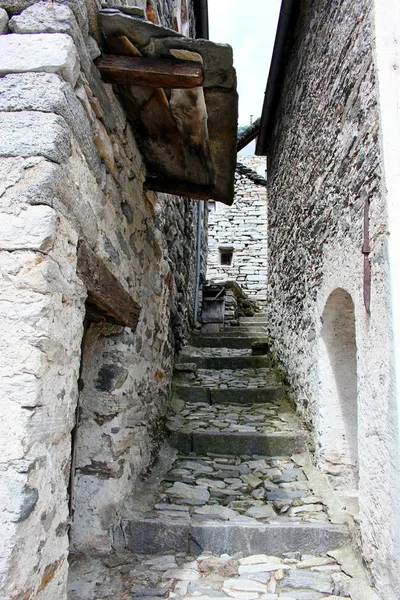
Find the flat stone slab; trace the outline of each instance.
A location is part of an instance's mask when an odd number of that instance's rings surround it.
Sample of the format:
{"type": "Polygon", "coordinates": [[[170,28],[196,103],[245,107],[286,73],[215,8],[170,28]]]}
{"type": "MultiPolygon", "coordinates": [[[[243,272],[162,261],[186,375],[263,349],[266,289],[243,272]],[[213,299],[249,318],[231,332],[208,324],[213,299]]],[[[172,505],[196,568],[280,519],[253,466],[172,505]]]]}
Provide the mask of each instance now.
{"type": "Polygon", "coordinates": [[[197,347],[211,347],[220,348],[243,349],[251,349],[253,342],[261,341],[262,342],[268,343],[269,338],[255,337],[253,333],[248,336],[244,335],[239,336],[237,335],[228,335],[217,333],[218,334],[197,335],[193,335],[191,339],[191,345],[197,347]]]}
{"type": "MultiPolygon", "coordinates": [[[[340,600],[346,596],[337,593],[318,592],[315,588],[328,589],[335,588],[337,575],[346,581],[351,580],[334,560],[330,562],[332,573],[319,576],[308,569],[309,581],[313,587],[309,588],[302,587],[294,588],[287,584],[294,580],[292,576],[302,559],[310,556],[299,551],[282,557],[272,555],[260,554],[238,559],[228,554],[215,554],[204,552],[196,557],[177,552],[158,555],[137,555],[133,557],[130,551],[120,552],[106,556],[96,557],[71,557],[68,596],[69,600],[96,600],[100,598],[117,598],[123,600],[132,600],[162,598],[172,598],[207,600],[233,598],[241,599],[280,600],[340,600]]],[[[369,597],[367,587],[364,583],[360,588],[360,597],[369,597]]],[[[326,553],[315,559],[327,559],[326,553]]]]}
{"type": "Polygon", "coordinates": [[[271,366],[271,359],[268,355],[260,356],[210,356],[188,355],[184,353],[181,356],[181,360],[185,359],[195,364],[199,368],[203,369],[222,370],[229,369],[233,370],[242,369],[247,369],[266,368],[271,366]]]}
{"type": "Polygon", "coordinates": [[[10,73],[33,72],[42,72],[59,73],[74,87],[79,74],[79,58],[73,42],[69,35],[60,33],[37,33],[35,34],[8,34],[0,37],[0,76],[6,75],[10,73]]]}
{"type": "Polygon", "coordinates": [[[267,456],[279,456],[289,453],[300,453],[305,451],[306,447],[305,441],[307,435],[295,434],[272,433],[268,434],[240,433],[241,432],[231,434],[220,432],[217,433],[209,432],[198,433],[192,434],[193,442],[193,451],[200,454],[204,454],[207,452],[221,453],[225,451],[236,455],[251,454],[257,454],[267,456]]]}
{"type": "Polygon", "coordinates": [[[278,384],[272,384],[268,387],[252,388],[250,387],[246,388],[242,387],[236,388],[231,387],[221,388],[187,384],[173,383],[173,394],[178,398],[186,402],[206,402],[211,404],[228,403],[253,404],[254,403],[266,403],[281,398],[284,393],[284,388],[278,384]]]}
{"type": "Polygon", "coordinates": [[[136,553],[163,553],[171,551],[187,551],[187,547],[193,556],[205,551],[217,554],[223,554],[228,547],[231,554],[241,552],[247,555],[261,553],[275,554],[280,555],[286,552],[297,551],[318,554],[343,545],[348,541],[349,536],[347,528],[343,526],[323,523],[274,523],[264,524],[256,522],[254,526],[243,521],[237,523],[217,521],[195,522],[190,525],[182,523],[172,519],[142,519],[124,520],[124,534],[126,542],[126,548],[136,553]]]}

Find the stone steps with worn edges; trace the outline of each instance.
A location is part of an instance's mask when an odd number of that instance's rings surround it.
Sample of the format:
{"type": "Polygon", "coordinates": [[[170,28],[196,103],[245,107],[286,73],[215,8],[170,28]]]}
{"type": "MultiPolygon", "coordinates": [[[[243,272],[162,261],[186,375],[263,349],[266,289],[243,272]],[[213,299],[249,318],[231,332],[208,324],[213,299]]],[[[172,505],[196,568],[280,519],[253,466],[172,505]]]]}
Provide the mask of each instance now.
{"type": "Polygon", "coordinates": [[[223,389],[216,387],[204,387],[180,383],[174,383],[172,387],[173,396],[181,400],[194,403],[203,402],[210,404],[235,403],[249,404],[270,402],[280,398],[284,393],[284,388],[282,385],[271,383],[269,387],[257,388],[229,388],[223,389]]]}
{"type": "Polygon", "coordinates": [[[125,548],[138,553],[187,552],[197,555],[204,550],[218,554],[228,551],[232,553],[240,552],[246,555],[262,552],[277,554],[292,551],[319,553],[347,542],[347,529],[340,525],[330,523],[328,514],[321,498],[315,494],[302,466],[309,460],[306,453],[291,456],[269,457],[257,455],[234,456],[209,452],[178,456],[172,463],[171,468],[158,479],[148,502],[139,500],[140,511],[135,510],[133,518],[124,518],[121,523],[125,548]]]}
{"type": "Polygon", "coordinates": [[[320,523],[277,523],[248,525],[241,523],[237,524],[214,522],[192,524],[188,522],[178,523],[171,519],[150,518],[123,519],[121,524],[127,549],[139,554],[156,554],[168,552],[184,552],[195,556],[206,551],[215,554],[223,554],[229,550],[230,555],[241,551],[244,555],[263,553],[279,555],[292,551],[296,551],[317,554],[342,546],[348,541],[348,532],[345,526],[320,523]]]}
{"type": "Polygon", "coordinates": [[[228,369],[262,368],[268,368],[271,364],[271,359],[269,355],[257,356],[253,355],[231,356],[201,356],[194,354],[196,353],[183,352],[179,358],[179,362],[187,362],[194,363],[198,368],[219,370],[228,369]]]}
{"type": "Polygon", "coordinates": [[[246,324],[238,326],[234,326],[227,324],[220,329],[220,333],[232,333],[236,332],[236,334],[245,334],[250,333],[254,335],[256,334],[265,335],[267,334],[267,324],[260,321],[257,325],[253,324],[246,324]]]}
{"type": "MultiPolygon", "coordinates": [[[[251,349],[254,343],[263,343],[267,346],[269,342],[269,338],[264,335],[257,336],[250,332],[248,335],[244,334],[239,335],[229,332],[220,332],[218,333],[198,334],[194,334],[191,339],[191,346],[198,347],[206,347],[240,349],[251,349]]],[[[263,353],[267,355],[267,350],[263,353]]]]}
{"type": "MultiPolygon", "coordinates": [[[[187,402],[178,413],[170,417],[167,424],[170,434],[170,444],[182,452],[206,453],[210,452],[219,453],[223,452],[237,456],[245,454],[256,454],[268,456],[275,456],[305,452],[307,433],[302,427],[285,398],[281,396],[264,400],[258,404],[234,404],[232,398],[234,390],[220,390],[226,393],[227,403],[211,404],[204,402],[197,403],[187,402]],[[229,402],[229,391],[231,395],[229,402]]],[[[263,394],[266,390],[260,390],[263,394]]]]}

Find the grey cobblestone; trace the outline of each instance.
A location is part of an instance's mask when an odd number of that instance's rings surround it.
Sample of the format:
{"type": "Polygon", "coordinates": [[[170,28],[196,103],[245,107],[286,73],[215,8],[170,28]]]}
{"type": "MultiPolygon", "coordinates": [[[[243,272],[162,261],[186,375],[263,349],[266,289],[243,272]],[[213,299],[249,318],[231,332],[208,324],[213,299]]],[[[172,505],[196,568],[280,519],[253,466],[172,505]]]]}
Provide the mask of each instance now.
{"type": "Polygon", "coordinates": [[[71,562],[71,571],[79,571],[81,588],[73,587],[70,591],[70,600],[132,600],[162,598],[181,600],[192,598],[203,600],[235,598],[236,599],[261,600],[339,600],[349,595],[332,595],[328,590],[335,590],[335,581],[332,575],[328,573],[322,574],[315,570],[321,562],[338,571],[345,580],[351,579],[343,573],[336,561],[326,555],[320,556],[299,555],[298,558],[257,555],[245,557],[204,553],[196,558],[177,553],[157,556],[133,555],[122,553],[104,557],[82,559],[76,556],[71,562]],[[91,576],[95,572],[97,576],[96,591],[91,595],[86,592],[92,587],[91,576]],[[306,561],[310,566],[305,570],[301,566],[306,561]]]}

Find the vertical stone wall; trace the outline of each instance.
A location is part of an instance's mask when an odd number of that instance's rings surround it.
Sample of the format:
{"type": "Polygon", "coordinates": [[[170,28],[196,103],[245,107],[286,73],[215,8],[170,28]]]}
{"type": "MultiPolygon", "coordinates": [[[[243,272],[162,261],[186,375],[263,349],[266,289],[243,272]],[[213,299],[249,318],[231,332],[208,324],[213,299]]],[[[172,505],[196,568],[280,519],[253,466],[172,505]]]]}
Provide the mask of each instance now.
{"type": "MultiPolygon", "coordinates": [[[[0,309],[1,321],[0,400],[2,424],[0,462],[0,597],[10,599],[64,600],[66,591],[69,519],[67,491],[71,472],[71,433],[77,422],[71,539],[75,550],[110,550],[112,526],[118,521],[119,508],[141,472],[152,462],[162,434],[174,352],[188,337],[192,317],[195,263],[196,202],[143,191],[144,166],[125,113],[111,85],[102,84],[92,60],[98,55],[97,1],[60,3],[3,0],[0,13],[0,67],[0,309]],[[142,309],[136,331],[105,323],[87,322],[83,342],[86,290],[76,273],[78,239],[84,239],[142,309]]],[[[167,1],[152,5],[163,23],[173,8],[167,1]]]]}
{"type": "MultiPolygon", "coordinates": [[[[324,404],[321,394],[326,387],[320,357],[323,311],[332,293],[338,290],[349,295],[354,306],[357,365],[357,418],[358,490],[362,552],[371,570],[371,576],[382,596],[391,600],[397,599],[399,587],[398,553],[394,552],[398,518],[392,491],[398,489],[398,469],[391,466],[394,457],[398,457],[397,417],[392,387],[393,359],[391,349],[390,299],[388,292],[387,231],[385,196],[381,167],[380,128],[374,59],[373,2],[335,0],[330,2],[302,2],[268,156],[269,240],[269,277],[268,306],[270,330],[275,342],[275,352],[288,373],[299,412],[313,423],[317,458],[320,462],[325,449],[321,444],[326,432],[322,427],[321,411],[324,404]],[[370,315],[366,310],[363,297],[364,275],[363,239],[365,206],[369,213],[368,223],[370,244],[371,288],[370,315]]],[[[339,456],[323,466],[333,481],[341,479],[342,465],[339,456]]],[[[340,416],[341,421],[334,424],[339,436],[347,437],[345,420],[340,416]]]]}
{"type": "MultiPolygon", "coordinates": [[[[208,255],[207,278],[211,280],[224,280],[228,279],[237,281],[245,293],[252,299],[259,301],[261,305],[265,303],[267,286],[267,221],[266,190],[264,186],[256,184],[244,174],[237,172],[236,177],[235,198],[232,206],[212,205],[213,211],[209,211],[208,240],[208,255]],[[221,264],[221,252],[229,248],[233,255],[231,265],[221,264]]],[[[265,158],[251,157],[241,157],[241,162],[246,166],[264,176],[265,166],[265,158]]]]}

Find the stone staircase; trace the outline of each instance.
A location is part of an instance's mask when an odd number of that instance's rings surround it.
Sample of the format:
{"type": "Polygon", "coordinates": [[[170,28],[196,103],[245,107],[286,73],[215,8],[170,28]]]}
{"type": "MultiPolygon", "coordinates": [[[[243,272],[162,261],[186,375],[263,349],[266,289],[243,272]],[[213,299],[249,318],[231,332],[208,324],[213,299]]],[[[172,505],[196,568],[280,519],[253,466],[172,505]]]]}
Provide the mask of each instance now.
{"type": "Polygon", "coordinates": [[[264,315],[241,319],[239,326],[227,328],[216,334],[196,334],[182,353],[176,366],[172,395],[173,415],[168,419],[169,443],[163,450],[157,466],[137,490],[126,507],[120,528],[115,531],[114,546],[120,549],[114,556],[97,559],[97,581],[90,595],[84,573],[90,573],[91,566],[82,567],[82,560],[75,565],[75,581],[86,582],[86,596],[82,596],[81,587],[73,583],[70,589],[70,600],[94,600],[101,597],[117,600],[149,600],[157,597],[210,599],[319,600],[323,598],[373,598],[366,583],[360,584],[360,577],[349,577],[341,567],[343,551],[334,550],[349,543],[349,530],[340,519],[336,519],[326,500],[329,494],[321,494],[324,484],[311,464],[306,446],[307,434],[286,398],[285,387],[271,364],[264,315]]]}

